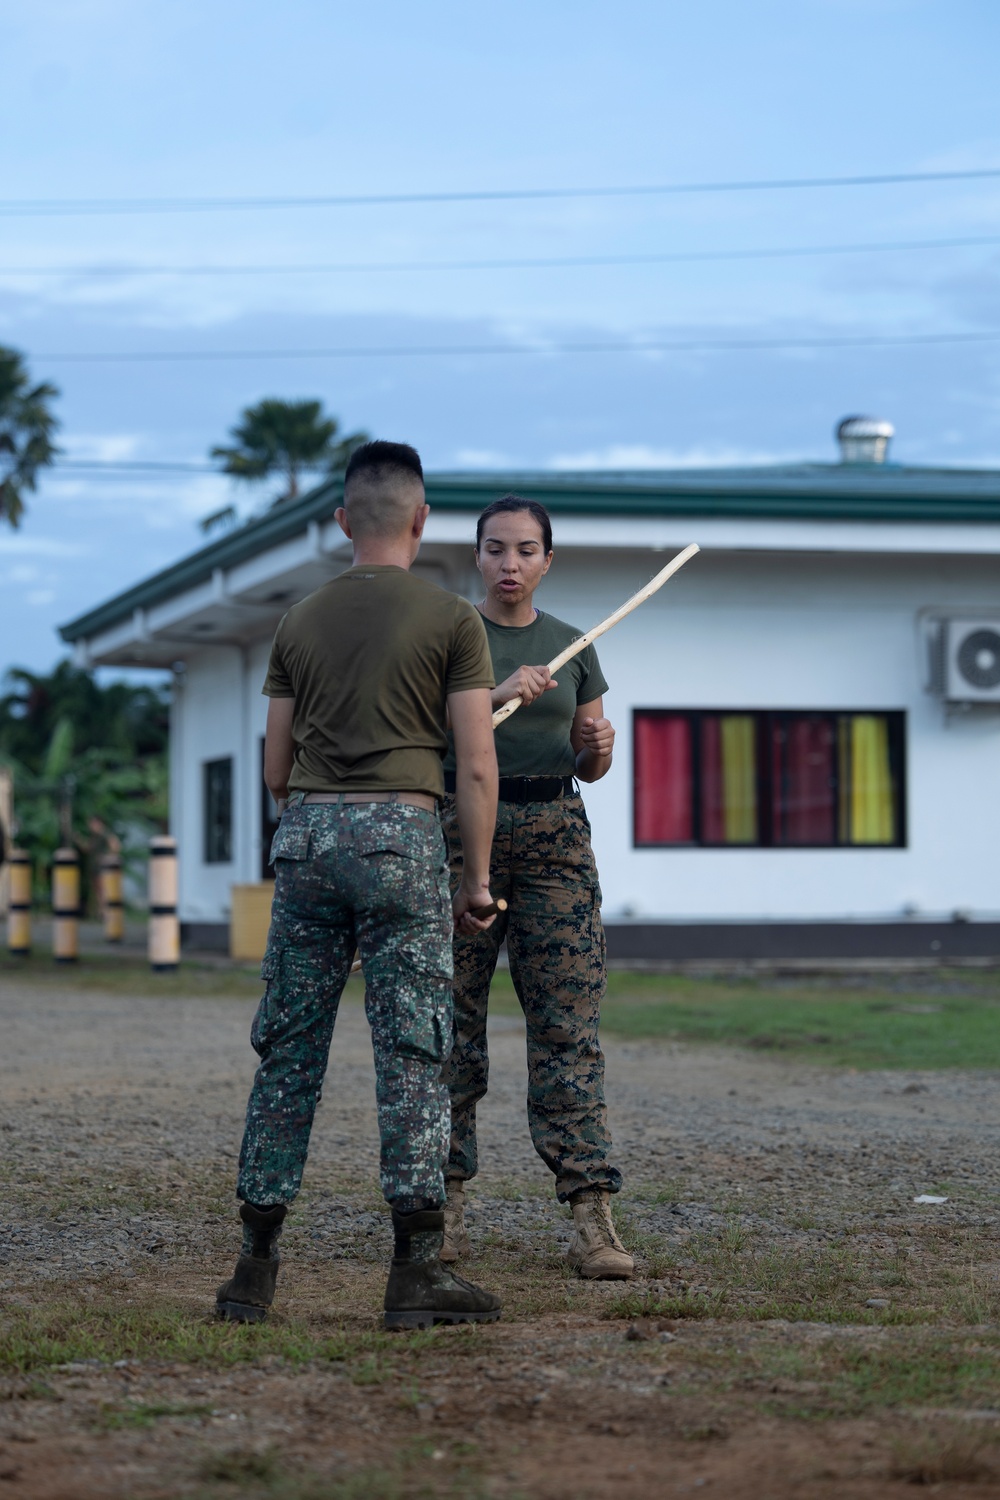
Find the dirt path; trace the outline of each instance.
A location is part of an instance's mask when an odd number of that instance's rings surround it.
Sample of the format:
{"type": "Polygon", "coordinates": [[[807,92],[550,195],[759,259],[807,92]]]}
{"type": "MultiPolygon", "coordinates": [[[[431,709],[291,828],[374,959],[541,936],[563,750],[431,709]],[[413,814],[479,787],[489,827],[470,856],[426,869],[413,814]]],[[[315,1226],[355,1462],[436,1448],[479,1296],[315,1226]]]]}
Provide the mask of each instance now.
{"type": "MultiPolygon", "coordinates": [[[[575,1497],[673,1494],[710,1484],[726,1496],[893,1494],[928,1421],[955,1422],[957,1380],[875,1406],[858,1394],[856,1350],[874,1370],[906,1362],[950,1329],[990,1343],[985,1315],[961,1312],[963,1266],[988,1313],[995,1308],[1000,1159],[995,1075],[828,1072],[753,1054],[608,1042],[608,1092],[618,1160],[628,1180],[619,1207],[641,1271],[627,1303],[621,1287],[586,1286],[566,1276],[558,1256],[569,1226],[526,1136],[523,1027],[503,1016],[491,1026],[492,1087],[481,1118],[481,1170],[473,1196],[474,1275],[505,1292],[506,1320],[495,1329],[439,1332],[408,1344],[377,1333],[389,1228],[379,1197],[370,1042],[356,995],[344,1002],[302,1198],[287,1234],[278,1309],[258,1344],[223,1345],[202,1318],[237,1245],[232,1180],[253,1059],[247,1040],[253,1002],[228,998],[162,999],[5,982],[1,999],[0,1130],[5,1202],[0,1283],[8,1329],[26,1339],[27,1356],[9,1342],[0,1418],[0,1493],[40,1496],[238,1494],[298,1497],[431,1494],[575,1497]],[[37,1354],[44,1330],[72,1355],[82,1327],[97,1331],[96,1353],[44,1362],[37,1354]],[[815,1320],[780,1316],[796,1280],[826,1313],[815,1320]],[[920,1208],[914,1196],[937,1189],[949,1202],[920,1208]]],[[[989,1463],[970,1454],[997,1430],[983,1400],[975,1444],[962,1433],[945,1492],[994,1492],[989,1463]]]]}

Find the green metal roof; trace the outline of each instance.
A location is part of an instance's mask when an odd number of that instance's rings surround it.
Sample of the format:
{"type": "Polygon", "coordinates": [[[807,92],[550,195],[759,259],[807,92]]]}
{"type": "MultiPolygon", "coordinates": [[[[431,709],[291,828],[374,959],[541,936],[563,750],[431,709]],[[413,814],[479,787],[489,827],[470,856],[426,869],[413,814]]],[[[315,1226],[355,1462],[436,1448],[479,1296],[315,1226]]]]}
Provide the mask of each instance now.
{"type": "MultiPolygon", "coordinates": [[[[427,500],[435,509],[476,512],[498,495],[510,490],[539,499],[556,515],[736,518],[875,522],[1000,523],[1000,471],[910,468],[893,465],[802,464],[778,467],[595,473],[548,472],[444,474],[427,476],[427,500]]],[[[59,628],[62,639],[70,644],[97,634],[142,609],[210,580],[215,569],[228,569],[305,531],[310,523],[328,521],[342,502],[343,485],[340,479],[329,481],[293,503],[281,504],[59,628]]]]}

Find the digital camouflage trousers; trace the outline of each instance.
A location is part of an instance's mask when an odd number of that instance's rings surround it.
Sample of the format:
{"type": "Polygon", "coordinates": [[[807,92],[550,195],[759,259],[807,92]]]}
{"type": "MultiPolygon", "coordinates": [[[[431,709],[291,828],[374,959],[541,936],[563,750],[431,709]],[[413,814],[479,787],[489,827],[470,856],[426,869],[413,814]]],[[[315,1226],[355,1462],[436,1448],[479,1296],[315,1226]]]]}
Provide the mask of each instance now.
{"type": "MultiPolygon", "coordinates": [[[[455,1041],[443,1075],[451,1095],[452,1131],[446,1175],[468,1179],[477,1172],[476,1106],[488,1089],[487,1002],[501,944],[506,938],[511,977],[526,1019],[528,1076],[527,1114],[533,1146],[555,1176],[559,1201],[588,1188],[620,1189],[622,1175],[608,1160],[611,1147],[604,1096],[604,1060],[598,1038],[600,1006],[606,989],[606,953],[597,873],[582,799],[574,793],[548,803],[499,803],[489,883],[493,896],[506,898],[509,907],[485,933],[454,938],[455,1041]]],[[[443,821],[448,843],[453,889],[459,881],[463,862],[453,796],[445,799],[443,821]]]]}
{"type": "Polygon", "coordinates": [[[295,797],[284,814],[272,846],[276,885],[263,971],[266,988],[253,1024],[250,1040],[260,1059],[249,1100],[239,1166],[237,1196],[258,1206],[292,1202],[299,1190],[315,1111],[320,1098],[338,1006],[356,948],[360,948],[366,985],[365,1007],[373,1038],[383,1192],[389,1203],[442,1203],[450,1117],[448,1094],[440,1075],[452,1038],[452,917],[443,834],[436,814],[403,804],[304,804],[295,797]]]}

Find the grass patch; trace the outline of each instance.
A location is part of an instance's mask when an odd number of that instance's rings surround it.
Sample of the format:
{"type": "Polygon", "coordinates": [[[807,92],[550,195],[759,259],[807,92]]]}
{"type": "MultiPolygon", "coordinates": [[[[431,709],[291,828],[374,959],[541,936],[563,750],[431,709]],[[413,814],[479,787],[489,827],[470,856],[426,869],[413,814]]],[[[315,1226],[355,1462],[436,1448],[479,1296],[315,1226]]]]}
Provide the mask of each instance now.
{"type": "MultiPolygon", "coordinates": [[[[1000,1068],[1000,971],[939,971],[933,974],[836,976],[796,979],[756,977],[722,979],[702,976],[611,973],[602,1013],[602,1031],[625,1040],[659,1039],[740,1046],[816,1063],[879,1069],[1000,1068]]],[[[519,1009],[508,974],[497,974],[490,1003],[505,1014],[519,1009]]]]}
{"type": "MultiPolygon", "coordinates": [[[[302,1470],[287,1455],[270,1448],[258,1453],[225,1450],[205,1457],[200,1466],[200,1478],[209,1484],[197,1492],[194,1500],[213,1500],[217,1497],[239,1496],[241,1500],[484,1500],[495,1491],[487,1487],[479,1469],[469,1468],[470,1444],[422,1441],[401,1444],[397,1457],[332,1477],[302,1470]]],[[[513,1493],[510,1500],[527,1500],[513,1493]]]]}
{"type": "Polygon", "coordinates": [[[895,1438],[889,1472],[891,1478],[917,1485],[935,1485],[947,1482],[973,1483],[997,1479],[997,1467],[987,1456],[987,1450],[995,1445],[996,1439],[992,1434],[957,1425],[895,1438]]]}
{"type": "Polygon", "coordinates": [[[337,1329],[326,1333],[289,1318],[254,1326],[227,1324],[195,1317],[186,1311],[164,1305],[122,1309],[119,1302],[51,1303],[42,1306],[7,1308],[0,1317],[0,1371],[25,1374],[63,1365],[91,1362],[106,1366],[120,1359],[173,1361],[223,1369],[277,1355],[295,1369],[311,1363],[343,1363],[358,1384],[380,1383],[398,1371],[408,1371],[411,1360],[437,1338],[433,1332],[414,1333],[402,1341],[382,1331],[337,1329]]]}
{"type": "Polygon", "coordinates": [[[257,966],[211,965],[185,959],[174,973],[154,973],[147,962],[130,956],[106,957],[102,955],[83,954],[76,965],[57,965],[49,955],[38,952],[24,958],[15,959],[6,954],[0,955],[0,981],[39,985],[65,992],[99,992],[108,994],[163,998],[259,998],[262,986],[257,966]]]}
{"type": "Polygon", "coordinates": [[[212,1408],[206,1404],[159,1402],[129,1402],[122,1406],[106,1404],[101,1407],[95,1420],[95,1425],[102,1431],[145,1429],[152,1427],[159,1420],[165,1418],[203,1418],[211,1415],[212,1408]]]}
{"type": "Polygon", "coordinates": [[[610,1318],[716,1319],[727,1322],[785,1321],[885,1327],[936,1324],[961,1328],[990,1326],[1000,1320],[1000,1281],[980,1273],[963,1261],[965,1242],[932,1245],[931,1235],[925,1248],[939,1253],[913,1256],[898,1250],[886,1251],[848,1236],[836,1243],[790,1248],[759,1241],[736,1217],[731,1217],[717,1238],[701,1237],[688,1242],[683,1251],[684,1265],[673,1264],[668,1273],[674,1284],[668,1291],[651,1294],[630,1288],[607,1303],[604,1315],[610,1318]],[[888,1306],[868,1307],[868,1300],[884,1298],[888,1306]]]}
{"type": "Polygon", "coordinates": [[[1000,1335],[950,1335],[924,1328],[889,1328],[846,1335],[835,1330],[810,1336],[797,1330],[793,1341],[786,1330],[756,1329],[752,1337],[718,1339],[690,1336],[666,1347],[640,1343],[627,1345],[637,1359],[665,1361],[672,1374],[671,1388],[725,1401],[731,1411],[742,1395],[755,1412],[802,1421],[848,1420],[880,1412],[902,1412],[931,1408],[980,1408],[994,1405],[1000,1335]]]}

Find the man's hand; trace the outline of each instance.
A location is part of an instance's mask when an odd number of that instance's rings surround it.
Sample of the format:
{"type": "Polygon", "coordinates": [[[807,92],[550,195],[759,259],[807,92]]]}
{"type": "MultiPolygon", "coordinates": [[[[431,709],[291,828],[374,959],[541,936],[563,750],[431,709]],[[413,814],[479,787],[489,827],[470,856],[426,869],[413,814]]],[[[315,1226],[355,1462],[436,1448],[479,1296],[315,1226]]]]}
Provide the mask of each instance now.
{"type": "Polygon", "coordinates": [[[472,910],[487,907],[493,904],[493,898],[487,885],[467,887],[463,881],[453,897],[453,908],[455,931],[464,935],[469,935],[486,930],[496,919],[495,914],[483,920],[472,916],[472,910]]]}
{"type": "Polygon", "coordinates": [[[557,686],[557,681],[552,679],[549,669],[546,665],[533,666],[522,665],[517,671],[492,690],[491,698],[493,709],[499,708],[514,697],[520,697],[523,706],[527,706],[548,690],[557,686]]]}
{"type": "Polygon", "coordinates": [[[581,747],[595,756],[603,758],[610,757],[614,751],[615,731],[608,718],[589,718],[584,719],[580,727],[581,747]]]}

